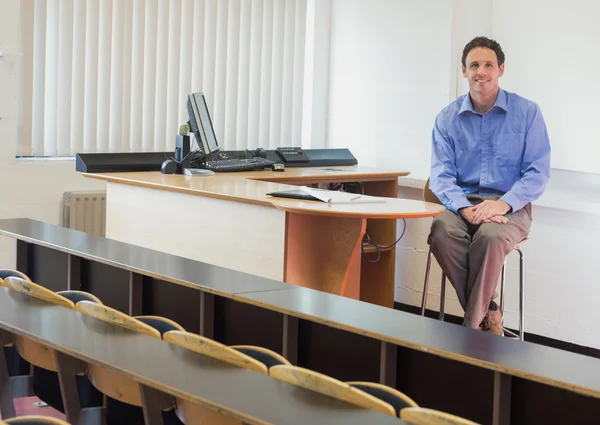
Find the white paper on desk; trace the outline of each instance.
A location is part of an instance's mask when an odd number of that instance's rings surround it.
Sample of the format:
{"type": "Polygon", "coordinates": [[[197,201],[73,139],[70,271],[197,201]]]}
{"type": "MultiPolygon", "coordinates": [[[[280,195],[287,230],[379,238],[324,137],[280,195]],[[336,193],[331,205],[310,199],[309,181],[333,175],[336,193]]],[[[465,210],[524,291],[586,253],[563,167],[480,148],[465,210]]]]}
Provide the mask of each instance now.
{"type": "Polygon", "coordinates": [[[322,201],[330,204],[357,203],[384,203],[386,202],[385,198],[366,196],[357,194],[338,191],[333,191],[317,189],[313,189],[302,185],[301,190],[310,195],[322,201]]]}

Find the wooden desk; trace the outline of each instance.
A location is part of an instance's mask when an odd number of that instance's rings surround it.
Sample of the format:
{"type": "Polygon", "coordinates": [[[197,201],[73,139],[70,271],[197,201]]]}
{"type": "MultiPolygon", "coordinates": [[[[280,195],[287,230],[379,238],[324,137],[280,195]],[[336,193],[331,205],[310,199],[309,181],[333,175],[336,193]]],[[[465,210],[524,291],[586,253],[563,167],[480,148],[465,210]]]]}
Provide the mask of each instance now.
{"type": "Polygon", "coordinates": [[[269,291],[235,295],[234,300],[277,311],[296,317],[365,336],[415,350],[425,351],[431,354],[546,384],[600,399],[600,360],[593,358],[508,338],[498,338],[488,333],[480,332],[411,314],[387,309],[324,293],[303,288],[295,288],[289,291],[269,291]]]}
{"type": "MultiPolygon", "coordinates": [[[[113,239],[269,278],[304,285],[307,281],[297,279],[298,269],[285,253],[292,245],[304,251],[306,245],[288,242],[301,232],[317,234],[313,227],[316,221],[320,231],[326,221],[328,233],[322,233],[319,252],[333,251],[341,253],[328,270],[334,282],[326,278],[319,285],[319,289],[332,291],[389,307],[393,307],[395,258],[395,247],[384,250],[378,263],[360,262],[360,233],[367,231],[372,239],[382,245],[392,244],[396,239],[396,219],[400,217],[426,217],[438,214],[444,210],[441,206],[418,201],[389,199],[386,204],[376,204],[375,209],[387,204],[387,216],[362,217],[359,229],[342,217],[333,214],[329,219],[320,218],[296,220],[273,206],[269,192],[290,189],[295,185],[316,185],[326,183],[356,183],[365,194],[390,198],[397,198],[397,178],[409,174],[403,171],[382,170],[365,167],[320,167],[288,169],[283,173],[267,171],[240,173],[218,173],[212,176],[193,177],[161,174],[157,172],[90,174],[84,176],[107,181],[107,213],[106,236],[113,239]],[[341,291],[348,269],[354,277],[351,291],[341,291]],[[359,280],[362,291],[357,290],[359,280]]],[[[315,257],[304,257],[303,267],[315,257]]],[[[311,275],[312,281],[318,276],[311,275]]]]}
{"type": "MultiPolygon", "coordinates": [[[[272,200],[274,206],[286,212],[285,227],[285,236],[284,281],[293,284],[393,308],[394,290],[393,280],[389,277],[390,270],[383,267],[377,267],[377,263],[362,262],[362,243],[367,227],[368,219],[374,223],[378,220],[394,220],[404,218],[421,218],[434,216],[446,209],[436,204],[396,198],[385,198],[385,203],[330,204],[318,201],[272,200]]],[[[377,254],[381,258],[391,251],[395,250],[394,241],[379,244],[385,247],[377,254]]],[[[381,234],[368,234],[373,240],[380,240],[387,236],[380,225],[381,234]]],[[[393,264],[390,258],[388,264],[393,264]]],[[[377,229],[375,225],[370,226],[377,229]]]]}
{"type": "MultiPolygon", "coordinates": [[[[132,245],[28,219],[0,219],[2,230],[0,234],[42,247],[59,250],[64,253],[94,260],[95,263],[130,272],[120,276],[108,274],[100,281],[91,280],[85,290],[98,293],[105,303],[130,314],[141,314],[141,299],[132,300],[133,304],[127,304],[127,298],[134,298],[140,294],[142,281],[132,275],[138,273],[206,293],[231,298],[236,293],[290,288],[284,283],[200,262],[148,249],[131,249],[132,245]],[[128,287],[113,286],[111,281],[123,279],[128,280],[128,287]]],[[[55,291],[80,288],[80,266],[76,259],[68,259],[70,269],[65,270],[60,267],[60,259],[52,258],[48,261],[58,266],[38,264],[38,268],[48,270],[35,278],[37,282],[55,291]]],[[[31,254],[23,252],[19,259],[20,267],[28,268],[35,265],[35,260],[31,254]]]]}
{"type": "Polygon", "coordinates": [[[511,423],[494,417],[494,424],[528,425],[532,423],[563,423],[582,424],[595,423],[600,405],[600,360],[529,343],[501,338],[435,320],[229,270],[227,274],[218,267],[28,219],[1,219],[0,234],[17,239],[17,269],[26,273],[36,282],[55,290],[71,288],[89,291],[100,297],[105,304],[133,314],[156,314],[175,320],[191,331],[203,334],[225,344],[250,344],[264,346],[285,355],[293,362],[343,380],[380,380],[406,393],[421,405],[450,412],[484,424],[490,423],[495,408],[511,415],[511,423]]]}
{"type": "MultiPolygon", "coordinates": [[[[321,423],[346,425],[379,424],[383,425],[402,424],[398,419],[342,402],[271,378],[256,372],[236,367],[196,353],[191,352],[151,337],[134,333],[128,330],[84,316],[75,311],[52,305],[0,286],[0,328],[13,334],[32,338],[72,358],[101,365],[153,389],[214,409],[250,424],[317,424],[321,423]]],[[[2,396],[3,390],[9,390],[10,386],[4,374],[4,382],[0,382],[0,399],[4,400],[1,406],[6,407],[6,398],[2,396]]]]}

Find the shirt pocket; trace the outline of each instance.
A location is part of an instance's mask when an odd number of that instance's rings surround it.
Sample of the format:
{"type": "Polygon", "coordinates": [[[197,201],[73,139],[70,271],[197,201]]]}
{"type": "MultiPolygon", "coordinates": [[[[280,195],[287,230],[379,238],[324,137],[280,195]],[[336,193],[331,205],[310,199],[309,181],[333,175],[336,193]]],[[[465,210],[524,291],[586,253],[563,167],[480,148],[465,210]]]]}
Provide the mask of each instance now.
{"type": "Polygon", "coordinates": [[[520,171],[523,156],[525,141],[525,133],[502,133],[497,136],[494,146],[494,157],[496,167],[504,171],[510,171],[515,172],[520,171]]]}

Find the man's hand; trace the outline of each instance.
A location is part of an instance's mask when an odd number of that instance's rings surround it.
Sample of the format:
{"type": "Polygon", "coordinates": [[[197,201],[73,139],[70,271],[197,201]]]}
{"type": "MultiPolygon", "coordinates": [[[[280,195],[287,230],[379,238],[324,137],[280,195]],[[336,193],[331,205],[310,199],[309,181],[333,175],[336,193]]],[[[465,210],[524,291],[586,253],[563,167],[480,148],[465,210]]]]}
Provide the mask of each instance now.
{"type": "Polygon", "coordinates": [[[490,218],[491,219],[485,220],[481,223],[488,223],[492,222],[500,224],[505,224],[508,222],[508,218],[506,216],[502,216],[498,215],[490,218]]]}
{"type": "Polygon", "coordinates": [[[473,210],[472,221],[473,224],[478,224],[493,221],[492,218],[497,217],[502,217],[509,212],[511,208],[509,204],[502,200],[487,200],[471,208],[473,210]]]}
{"type": "Polygon", "coordinates": [[[476,224],[474,222],[474,216],[475,212],[474,211],[474,207],[466,207],[458,210],[458,213],[468,222],[472,224],[476,224]]]}
{"type": "MultiPolygon", "coordinates": [[[[475,218],[477,211],[476,209],[480,204],[478,206],[465,208],[461,208],[458,212],[465,220],[472,224],[489,223],[493,222],[500,224],[505,224],[508,222],[508,218],[503,215],[498,215],[492,216],[479,222],[475,222],[475,218]]],[[[496,202],[495,200],[490,202],[496,202]]]]}

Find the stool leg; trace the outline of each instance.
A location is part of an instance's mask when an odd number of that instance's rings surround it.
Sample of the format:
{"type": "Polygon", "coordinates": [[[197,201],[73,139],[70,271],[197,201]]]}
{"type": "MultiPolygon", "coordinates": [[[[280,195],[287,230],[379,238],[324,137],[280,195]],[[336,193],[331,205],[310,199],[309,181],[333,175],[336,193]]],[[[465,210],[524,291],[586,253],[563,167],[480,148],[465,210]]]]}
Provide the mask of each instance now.
{"type": "Polygon", "coordinates": [[[506,268],[507,260],[505,259],[504,265],[503,265],[501,273],[501,280],[500,301],[500,308],[503,313],[504,311],[504,298],[505,290],[506,272],[506,268]]]}
{"type": "Polygon", "coordinates": [[[426,307],[428,291],[429,280],[430,276],[430,272],[432,257],[432,253],[430,248],[429,250],[427,260],[424,287],[423,292],[421,310],[419,315],[424,316],[426,307]]]}
{"type": "Polygon", "coordinates": [[[446,276],[444,272],[442,272],[441,290],[440,301],[440,305],[439,320],[443,321],[444,319],[444,310],[445,302],[446,282],[446,276]]]}
{"type": "Polygon", "coordinates": [[[518,251],[520,257],[519,262],[519,281],[520,285],[519,290],[519,312],[520,316],[519,323],[519,338],[524,341],[524,321],[525,317],[524,312],[525,283],[524,270],[524,256],[522,251],[518,248],[515,249],[518,251]]]}

